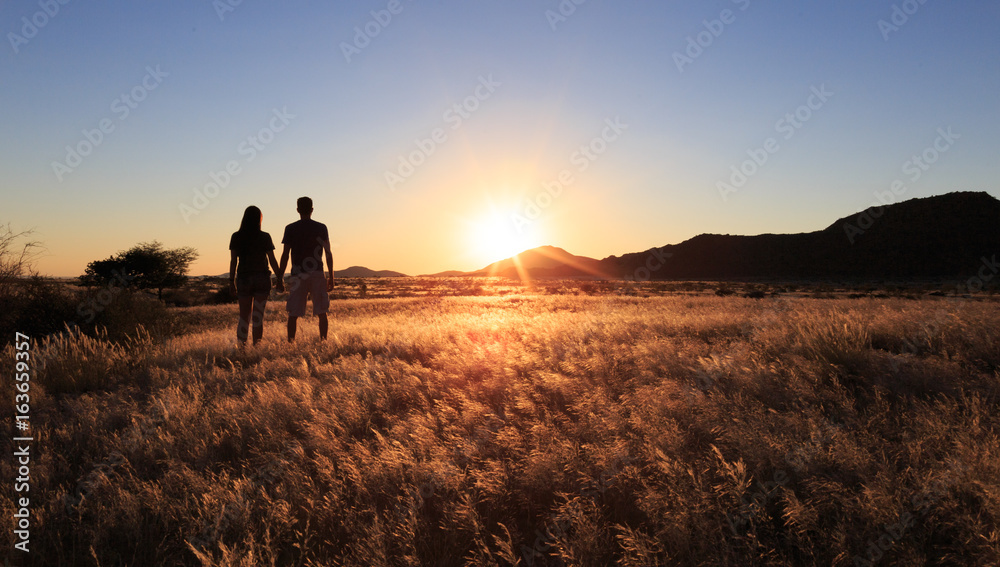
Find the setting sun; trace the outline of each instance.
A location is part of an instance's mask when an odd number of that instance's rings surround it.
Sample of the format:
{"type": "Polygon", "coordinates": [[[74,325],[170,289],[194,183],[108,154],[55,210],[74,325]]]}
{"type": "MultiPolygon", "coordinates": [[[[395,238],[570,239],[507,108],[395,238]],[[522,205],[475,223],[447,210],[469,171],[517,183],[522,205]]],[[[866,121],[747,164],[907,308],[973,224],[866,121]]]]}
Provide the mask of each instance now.
{"type": "Polygon", "coordinates": [[[525,250],[545,245],[536,222],[534,225],[517,227],[511,219],[512,214],[504,214],[498,211],[494,211],[475,222],[469,222],[469,233],[470,255],[482,261],[483,265],[508,258],[525,250]]]}

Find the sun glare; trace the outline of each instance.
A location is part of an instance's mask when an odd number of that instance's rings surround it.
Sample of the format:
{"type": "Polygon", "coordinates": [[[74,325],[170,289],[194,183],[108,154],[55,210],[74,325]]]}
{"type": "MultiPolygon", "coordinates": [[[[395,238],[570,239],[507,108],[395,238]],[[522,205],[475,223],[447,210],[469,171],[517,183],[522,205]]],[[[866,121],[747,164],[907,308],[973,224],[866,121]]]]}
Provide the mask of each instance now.
{"type": "Polygon", "coordinates": [[[505,215],[499,212],[495,211],[470,225],[470,254],[482,261],[484,265],[508,258],[525,250],[543,245],[537,226],[517,226],[514,222],[511,214],[505,215]]]}

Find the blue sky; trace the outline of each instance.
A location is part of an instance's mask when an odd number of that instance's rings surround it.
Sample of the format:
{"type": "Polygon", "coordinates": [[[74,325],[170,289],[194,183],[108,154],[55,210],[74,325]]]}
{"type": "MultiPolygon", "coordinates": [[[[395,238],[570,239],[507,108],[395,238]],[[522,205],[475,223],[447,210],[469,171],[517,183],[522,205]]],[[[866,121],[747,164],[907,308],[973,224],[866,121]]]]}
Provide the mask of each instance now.
{"type": "Polygon", "coordinates": [[[961,190],[998,192],[1000,141],[1000,4],[968,0],[799,2],[754,0],[656,3],[631,1],[539,2],[380,0],[345,3],[244,1],[86,2],[54,0],[0,4],[4,44],[0,62],[0,166],[2,170],[0,221],[34,233],[48,248],[38,267],[49,275],[80,275],[87,263],[148,240],[199,249],[192,274],[219,274],[228,269],[228,241],[248,204],[264,210],[264,227],[278,241],[300,195],[313,196],[317,218],[330,226],[337,268],[358,265],[416,274],[451,269],[473,270],[518,249],[547,243],[596,258],[682,241],[703,232],[738,234],[811,231],[868,206],[898,178],[906,185],[895,201],[961,190]],[[69,172],[66,147],[89,150],[103,125],[108,131],[69,172]],[[905,165],[939,144],[918,180],[905,165]],[[194,196],[210,183],[230,178],[211,198],[194,196]],[[548,194],[543,187],[566,173],[573,180],[548,194]],[[733,183],[733,167],[752,173],[739,188],[733,183]]]}

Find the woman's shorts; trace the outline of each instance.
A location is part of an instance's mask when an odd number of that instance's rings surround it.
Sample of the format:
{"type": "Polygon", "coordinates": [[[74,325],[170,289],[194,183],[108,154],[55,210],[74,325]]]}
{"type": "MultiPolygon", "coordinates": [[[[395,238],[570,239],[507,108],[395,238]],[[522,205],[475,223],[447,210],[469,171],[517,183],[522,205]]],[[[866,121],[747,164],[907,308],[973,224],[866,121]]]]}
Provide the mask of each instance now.
{"type": "Polygon", "coordinates": [[[271,277],[270,273],[262,273],[260,274],[251,274],[243,276],[238,276],[236,280],[237,296],[243,298],[252,296],[256,297],[269,295],[271,288],[271,277]]]}

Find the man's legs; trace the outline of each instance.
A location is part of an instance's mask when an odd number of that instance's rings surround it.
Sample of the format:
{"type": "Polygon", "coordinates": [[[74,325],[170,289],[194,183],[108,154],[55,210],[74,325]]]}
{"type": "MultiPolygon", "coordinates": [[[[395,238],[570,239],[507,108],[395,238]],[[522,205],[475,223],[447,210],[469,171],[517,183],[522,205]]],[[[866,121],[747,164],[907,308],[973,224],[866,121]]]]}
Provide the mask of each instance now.
{"type": "Polygon", "coordinates": [[[308,291],[303,274],[297,273],[292,276],[287,303],[288,320],[287,323],[287,336],[290,343],[294,341],[296,333],[297,323],[297,318],[305,315],[307,295],[308,291]]]}
{"type": "Polygon", "coordinates": [[[328,319],[326,313],[329,307],[329,297],[326,287],[326,280],[322,272],[315,272],[305,275],[301,275],[299,280],[292,284],[288,300],[288,342],[293,342],[295,338],[297,325],[297,318],[306,314],[307,298],[312,300],[313,306],[313,312],[319,319],[319,330],[321,339],[326,339],[328,332],[328,319]]]}
{"type": "Polygon", "coordinates": [[[328,333],[328,318],[327,314],[330,302],[326,279],[322,270],[314,273],[313,285],[311,294],[313,303],[313,312],[319,317],[319,332],[321,340],[326,340],[328,333]]]}

